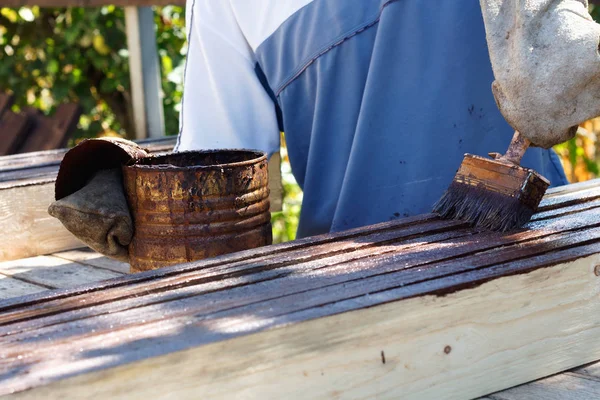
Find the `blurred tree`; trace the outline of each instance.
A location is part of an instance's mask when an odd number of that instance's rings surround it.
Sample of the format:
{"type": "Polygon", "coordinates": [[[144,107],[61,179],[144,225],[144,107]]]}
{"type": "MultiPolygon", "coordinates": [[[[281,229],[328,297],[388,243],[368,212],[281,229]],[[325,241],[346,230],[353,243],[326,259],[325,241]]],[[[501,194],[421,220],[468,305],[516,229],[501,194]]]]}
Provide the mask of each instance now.
{"type": "MultiPolygon", "coordinates": [[[[79,102],[85,111],[80,121],[79,138],[111,134],[134,136],[129,85],[128,53],[123,9],[112,6],[96,8],[0,8],[0,91],[15,93],[17,107],[34,106],[49,114],[60,103],[70,101],[79,102]]],[[[185,19],[182,7],[155,7],[157,39],[163,72],[162,77],[166,131],[172,135],[177,132],[182,85],[181,72],[185,54],[185,19]]]]}

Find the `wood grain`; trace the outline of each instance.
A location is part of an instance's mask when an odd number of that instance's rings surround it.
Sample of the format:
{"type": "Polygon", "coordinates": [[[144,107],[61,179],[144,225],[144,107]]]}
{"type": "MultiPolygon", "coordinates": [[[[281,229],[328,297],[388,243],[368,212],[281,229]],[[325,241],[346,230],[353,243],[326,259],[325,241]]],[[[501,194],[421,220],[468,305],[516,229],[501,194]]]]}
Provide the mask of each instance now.
{"type": "Polygon", "coordinates": [[[0,235],[0,261],[13,260],[75,248],[82,247],[82,243],[63,227],[59,220],[52,217],[46,212],[54,197],[54,182],[44,183],[0,190],[0,225],[3,229],[0,235]]]}
{"type": "Polygon", "coordinates": [[[88,248],[83,248],[64,252],[54,253],[52,256],[98,268],[104,269],[128,275],[130,266],[127,263],[112,259],[95,252],[88,248]]]}
{"type": "Polygon", "coordinates": [[[160,384],[162,393],[189,399],[201,392],[209,398],[313,398],[330,397],[448,399],[474,398],[600,359],[600,304],[597,300],[600,290],[594,269],[600,262],[600,188],[589,187],[550,193],[541,217],[531,222],[526,229],[506,234],[474,231],[455,221],[440,221],[432,214],[225,256],[59,291],[52,291],[0,302],[0,391],[33,389],[18,396],[77,397],[116,397],[134,392],[141,397],[149,397],[160,384]],[[153,383],[141,389],[141,378],[153,383]]]}
{"type": "Polygon", "coordinates": [[[128,398],[132,392],[139,398],[169,396],[176,398],[194,398],[201,391],[204,398],[349,398],[458,399],[472,398],[544,376],[600,355],[600,344],[595,338],[599,332],[600,305],[591,302],[598,294],[599,287],[590,270],[600,259],[595,255],[577,261],[491,281],[475,288],[456,292],[445,296],[426,296],[384,304],[300,323],[292,316],[278,318],[279,328],[264,330],[273,320],[260,315],[242,313],[212,322],[184,324],[178,329],[140,326],[116,335],[85,335],[75,338],[62,338],[62,344],[48,348],[47,342],[34,353],[24,352],[27,345],[2,345],[2,353],[10,363],[19,355],[28,372],[16,380],[9,374],[2,388],[36,385],[50,374],[61,377],[72,375],[75,370],[94,371],[103,360],[116,367],[64,380],[38,389],[20,393],[16,398],[128,398]],[[172,345],[175,339],[190,340],[198,335],[211,336],[211,332],[227,335],[230,339],[176,351],[172,347],[165,355],[120,366],[124,351],[147,346],[151,341],[155,347],[172,345]],[[387,356],[385,365],[381,360],[381,351],[387,356]]]}
{"type": "Polygon", "coordinates": [[[36,285],[20,280],[9,277],[5,275],[0,274],[0,299],[12,298],[29,294],[47,290],[49,288],[42,286],[36,285]]]}
{"type": "Polygon", "coordinates": [[[9,276],[23,280],[34,284],[41,285],[52,288],[60,288],[76,286],[81,284],[100,281],[122,276],[122,274],[116,272],[92,267],[60,258],[49,256],[39,256],[36,257],[4,262],[0,262],[0,273],[9,276]]]}

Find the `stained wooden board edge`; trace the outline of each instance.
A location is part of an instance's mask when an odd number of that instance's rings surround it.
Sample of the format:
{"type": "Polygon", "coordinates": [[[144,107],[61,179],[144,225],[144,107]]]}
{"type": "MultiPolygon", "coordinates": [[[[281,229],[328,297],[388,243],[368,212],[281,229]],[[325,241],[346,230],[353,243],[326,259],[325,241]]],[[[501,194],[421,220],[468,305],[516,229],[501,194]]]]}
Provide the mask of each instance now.
{"type": "Polygon", "coordinates": [[[600,253],[523,274],[502,277],[474,287],[439,296],[422,296],[293,324],[74,377],[15,394],[11,398],[27,399],[32,398],[61,399],[130,398],[133,392],[136,398],[170,396],[182,399],[195,398],[200,391],[207,398],[320,398],[328,397],[428,399],[468,399],[487,395],[591,362],[600,358],[600,304],[597,300],[600,289],[594,267],[600,263],[600,253]]]}
{"type": "Polygon", "coordinates": [[[89,292],[136,282],[141,282],[195,270],[223,264],[228,262],[239,261],[252,258],[268,252],[274,254],[292,249],[298,249],[318,243],[327,243],[335,240],[348,239],[365,233],[396,229],[404,225],[432,220],[436,218],[434,214],[428,214],[396,221],[378,224],[363,228],[359,228],[339,233],[322,235],[254,250],[218,257],[214,259],[191,263],[133,275],[121,280],[116,280],[98,285],[85,285],[80,287],[29,296],[25,298],[11,301],[0,301],[0,309],[5,309],[17,305],[29,304],[35,302],[66,297],[70,295],[89,292]]]}
{"type": "MultiPolygon", "coordinates": [[[[406,254],[392,254],[388,247],[394,248],[404,242],[396,240],[390,241],[389,238],[400,237],[399,233],[405,234],[405,239],[409,239],[414,231],[415,226],[408,225],[403,229],[392,230],[385,234],[380,233],[373,236],[364,236],[360,239],[364,241],[362,250],[352,251],[350,247],[342,253],[340,258],[336,258],[334,248],[328,247],[328,252],[321,255],[322,261],[306,259],[302,256],[290,257],[296,264],[284,267],[286,280],[291,273],[297,278],[305,273],[310,274],[315,278],[320,274],[313,275],[311,269],[316,268],[326,274],[331,270],[327,268],[321,269],[319,265],[325,266],[331,263],[335,266],[344,259],[346,267],[351,267],[354,261],[361,263],[360,259],[367,257],[371,259],[371,263],[378,266],[378,272],[387,274],[396,271],[391,275],[385,275],[384,282],[398,282],[397,273],[406,276],[407,271],[400,270],[420,266],[425,269],[418,276],[438,279],[440,274],[448,274],[452,265],[452,270],[464,260],[459,257],[468,256],[473,253],[481,253],[482,257],[473,255],[472,264],[468,264],[474,269],[494,265],[495,262],[480,264],[489,257],[494,261],[493,252],[501,251],[501,255],[510,254],[508,258],[501,256],[497,261],[507,263],[513,258],[533,257],[546,253],[551,249],[558,250],[589,242],[595,240],[598,235],[598,230],[593,223],[598,218],[590,218],[589,215],[600,215],[599,210],[586,210],[584,214],[567,218],[561,217],[549,224],[547,220],[539,226],[540,231],[524,231],[519,234],[511,235],[507,237],[490,234],[479,236],[475,242],[470,241],[471,245],[458,252],[454,250],[450,253],[443,249],[436,253],[437,258],[431,260],[426,257],[421,262],[405,264],[412,257],[410,251],[406,254]],[[589,235],[578,232],[567,232],[565,226],[569,227],[569,219],[577,223],[570,227],[580,229],[587,227],[589,235]],[[447,257],[453,252],[458,258],[452,262],[442,260],[447,257]],[[392,266],[397,262],[403,264],[405,268],[397,269],[392,266]],[[558,227],[563,231],[559,234],[552,234],[558,227]],[[378,246],[371,250],[365,243],[378,246]],[[525,243],[532,243],[525,249],[520,249],[525,243]],[[589,221],[587,224],[581,225],[582,220],[589,221]],[[383,245],[388,242],[394,246],[383,245]],[[439,270],[436,266],[445,267],[439,270]],[[375,257],[378,253],[382,257],[375,257]],[[434,261],[433,265],[428,265],[434,261]]],[[[135,296],[136,300],[143,300],[144,296],[153,293],[152,302],[162,295],[156,292],[163,292],[173,288],[177,289],[188,285],[197,288],[188,292],[195,295],[201,295],[201,287],[210,287],[210,291],[218,291],[214,284],[210,283],[220,276],[231,276],[235,269],[230,264],[229,268],[221,269],[205,270],[183,274],[156,282],[152,284],[128,285],[125,291],[115,286],[116,291],[112,288],[104,287],[107,291],[104,299],[100,296],[81,295],[73,297],[69,302],[60,303],[60,299],[53,304],[46,302],[40,303],[30,309],[13,312],[8,311],[4,308],[5,322],[15,318],[19,315],[21,319],[52,314],[59,312],[57,307],[64,311],[77,307],[105,304],[107,300],[124,299],[123,294],[127,296],[135,296]],[[139,292],[140,297],[134,295],[139,292]],[[218,274],[210,279],[216,272],[218,274]],[[122,294],[118,294],[120,289],[122,294]]],[[[238,268],[245,271],[244,275],[248,281],[259,282],[263,280],[274,279],[282,274],[270,270],[267,266],[273,259],[277,259],[281,268],[287,264],[281,264],[286,258],[290,258],[289,253],[276,257],[272,256],[268,259],[254,259],[250,262],[242,262],[238,268]]],[[[436,221],[428,224],[416,225],[417,228],[434,233],[433,226],[444,227],[447,231],[451,226],[449,221],[436,221]]],[[[439,235],[433,234],[430,239],[434,245],[437,240],[445,241],[444,246],[460,244],[460,235],[455,237],[444,235],[447,239],[440,238],[433,240],[439,235]]],[[[355,272],[346,283],[339,281],[335,284],[342,285],[348,290],[357,286],[351,281],[359,278],[355,272]]],[[[377,280],[374,272],[361,277],[361,279],[368,275],[377,280]]],[[[239,285],[235,279],[231,283],[234,287],[239,285]]],[[[308,283],[314,283],[319,281],[312,279],[308,283]]],[[[414,280],[415,274],[408,273],[408,277],[412,275],[414,280]]],[[[170,293],[165,293],[166,298],[170,297],[170,293]]],[[[226,290],[226,285],[219,289],[226,290]]],[[[381,287],[381,282],[376,285],[381,287]]],[[[141,305],[136,303],[136,308],[141,305]]],[[[312,290],[318,290],[314,286],[312,290]]],[[[105,308],[101,306],[98,310],[105,308]]],[[[453,233],[462,232],[459,230],[453,233]]],[[[405,243],[410,243],[412,239],[405,243]]],[[[331,271],[335,274],[340,273],[331,271]]]]}
{"type": "MultiPolygon", "coordinates": [[[[391,229],[398,229],[403,226],[410,226],[416,223],[425,223],[435,217],[431,215],[425,215],[423,216],[410,218],[391,223],[385,223],[372,226],[344,232],[337,234],[320,237],[309,238],[306,240],[274,246],[247,252],[257,256],[272,249],[270,255],[277,255],[276,249],[280,249],[281,251],[300,248],[304,245],[308,246],[319,242],[326,243],[331,240],[343,238],[352,238],[358,232],[365,234],[371,232],[381,232],[391,229]]],[[[75,294],[121,286],[128,283],[142,282],[147,279],[140,279],[144,274],[137,274],[131,277],[127,277],[132,281],[123,280],[106,282],[105,284],[94,287],[88,286],[57,292],[30,297],[29,299],[21,299],[21,303],[5,303],[0,302],[0,308],[3,309],[12,305],[24,305],[35,301],[39,301],[55,299],[75,294]]],[[[153,271],[145,274],[157,274],[162,277],[174,275],[170,273],[164,274],[169,270],[174,269],[180,272],[190,271],[196,268],[189,269],[189,265],[196,265],[198,269],[202,269],[208,271],[205,268],[233,261],[238,261],[248,259],[245,257],[241,256],[241,252],[233,255],[225,256],[212,260],[208,260],[208,264],[203,262],[195,263],[153,271]]]]}
{"type": "Polygon", "coordinates": [[[198,261],[162,268],[156,270],[138,273],[92,285],[84,285],[72,288],[52,291],[26,296],[22,298],[0,301],[0,312],[17,307],[21,307],[41,302],[54,300],[76,295],[129,285],[135,283],[140,283],[178,275],[189,272],[224,265],[228,263],[239,262],[254,259],[258,257],[270,255],[277,255],[288,251],[306,249],[316,244],[325,244],[340,240],[351,239],[366,234],[373,234],[384,231],[406,227],[416,224],[425,223],[435,220],[436,216],[432,214],[427,214],[398,220],[345,231],[331,234],[325,234],[259,248],[238,252],[198,261]]]}

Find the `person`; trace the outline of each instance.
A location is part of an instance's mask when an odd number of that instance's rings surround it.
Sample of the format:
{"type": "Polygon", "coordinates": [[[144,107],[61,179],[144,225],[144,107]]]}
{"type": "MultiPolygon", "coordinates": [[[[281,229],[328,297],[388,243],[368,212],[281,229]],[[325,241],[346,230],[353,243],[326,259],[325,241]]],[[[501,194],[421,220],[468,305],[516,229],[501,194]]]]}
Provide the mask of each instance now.
{"type": "MultiPolygon", "coordinates": [[[[280,131],[284,131],[293,174],[304,193],[297,237],[339,231],[428,212],[451,182],[466,152],[479,155],[506,150],[514,131],[498,109],[491,88],[494,79],[479,2],[470,0],[228,0],[187,0],[188,46],[180,131],[175,151],[212,148],[245,148],[262,150],[270,155],[279,150],[280,131]]],[[[551,150],[531,147],[521,165],[534,169],[551,181],[552,186],[566,184],[567,180],[557,155],[551,150]]]]}

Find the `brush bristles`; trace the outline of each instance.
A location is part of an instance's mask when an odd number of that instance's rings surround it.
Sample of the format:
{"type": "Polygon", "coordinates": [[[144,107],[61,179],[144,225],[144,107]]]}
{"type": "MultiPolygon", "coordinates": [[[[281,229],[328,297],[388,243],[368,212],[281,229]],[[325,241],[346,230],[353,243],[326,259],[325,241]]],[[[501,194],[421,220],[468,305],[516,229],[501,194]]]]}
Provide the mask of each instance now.
{"type": "Polygon", "coordinates": [[[480,228],[503,232],[519,228],[529,222],[535,211],[524,204],[517,198],[501,194],[474,186],[453,181],[448,189],[434,207],[434,212],[447,219],[459,219],[470,223],[480,228]]]}

